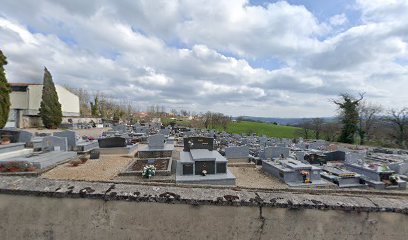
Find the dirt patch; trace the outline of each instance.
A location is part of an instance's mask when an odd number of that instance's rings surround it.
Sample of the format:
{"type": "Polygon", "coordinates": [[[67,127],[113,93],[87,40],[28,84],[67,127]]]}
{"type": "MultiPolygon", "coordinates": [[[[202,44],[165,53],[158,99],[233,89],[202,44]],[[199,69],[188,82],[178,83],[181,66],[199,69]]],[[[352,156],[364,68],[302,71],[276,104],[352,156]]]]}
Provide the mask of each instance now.
{"type": "Polygon", "coordinates": [[[260,167],[253,168],[243,167],[230,167],[229,170],[235,175],[236,179],[236,184],[238,187],[259,188],[290,188],[286,184],[282,182],[277,179],[265,174],[260,167]]]}
{"type": "Polygon", "coordinates": [[[67,163],[60,165],[53,169],[41,175],[42,178],[55,179],[83,180],[92,181],[102,181],[113,180],[117,176],[119,172],[124,170],[124,168],[133,160],[130,158],[118,155],[101,155],[100,159],[96,160],[89,160],[83,164],[78,165],[77,167],[73,167],[71,164],[67,163]]]}
{"type": "Polygon", "coordinates": [[[167,170],[169,162],[169,159],[157,159],[150,163],[149,164],[149,160],[136,160],[135,163],[131,166],[129,170],[134,171],[143,171],[143,168],[147,165],[152,165],[157,168],[155,169],[158,170],[167,170]]]}

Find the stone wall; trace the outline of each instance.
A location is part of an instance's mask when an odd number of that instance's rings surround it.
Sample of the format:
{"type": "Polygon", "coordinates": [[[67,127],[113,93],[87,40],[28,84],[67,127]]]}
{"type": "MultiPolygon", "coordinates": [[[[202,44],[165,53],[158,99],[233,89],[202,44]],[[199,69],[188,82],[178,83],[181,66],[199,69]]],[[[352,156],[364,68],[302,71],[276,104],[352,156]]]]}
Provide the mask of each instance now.
{"type": "Polygon", "coordinates": [[[348,212],[336,210],[325,211],[309,209],[263,208],[244,206],[224,206],[173,204],[146,202],[106,201],[99,199],[51,198],[47,197],[8,195],[0,194],[0,221],[1,239],[107,239],[279,239],[376,239],[405,239],[408,234],[408,219],[407,215],[397,213],[375,212],[348,212]]]}
{"type": "Polygon", "coordinates": [[[404,193],[357,191],[349,190],[340,194],[331,189],[324,190],[293,189],[285,192],[285,189],[273,190],[226,188],[211,186],[195,186],[163,184],[134,184],[55,180],[6,176],[1,176],[0,181],[0,239],[171,239],[303,239],[406,239],[408,232],[408,195],[404,193]]]}

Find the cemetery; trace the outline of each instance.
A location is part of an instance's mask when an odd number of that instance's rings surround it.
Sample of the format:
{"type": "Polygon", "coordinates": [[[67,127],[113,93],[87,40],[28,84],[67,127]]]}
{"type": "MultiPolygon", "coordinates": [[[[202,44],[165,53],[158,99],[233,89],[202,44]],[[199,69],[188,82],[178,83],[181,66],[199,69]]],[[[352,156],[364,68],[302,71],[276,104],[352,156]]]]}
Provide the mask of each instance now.
{"type": "Polygon", "coordinates": [[[311,239],[408,240],[408,0],[383,1],[379,0],[325,1],[288,0],[138,1],[24,1],[2,0],[0,8],[0,240],[91,239],[230,239],[285,240],[311,239]]]}
{"type": "Polygon", "coordinates": [[[186,184],[240,186],[262,188],[297,188],[312,187],[323,188],[390,189],[406,189],[408,159],[402,151],[354,150],[338,146],[322,140],[282,139],[259,136],[255,134],[233,134],[219,131],[181,127],[163,126],[157,122],[130,125],[120,124],[101,129],[98,135],[79,134],[80,129],[48,132],[30,132],[20,129],[2,129],[0,133],[3,139],[10,139],[9,144],[0,144],[0,171],[6,173],[33,173],[56,179],[83,179],[144,182],[148,179],[142,179],[142,173],[147,166],[153,166],[156,174],[147,180],[153,182],[165,182],[175,184],[186,184]],[[251,179],[260,179],[259,182],[251,182],[251,179]]]}

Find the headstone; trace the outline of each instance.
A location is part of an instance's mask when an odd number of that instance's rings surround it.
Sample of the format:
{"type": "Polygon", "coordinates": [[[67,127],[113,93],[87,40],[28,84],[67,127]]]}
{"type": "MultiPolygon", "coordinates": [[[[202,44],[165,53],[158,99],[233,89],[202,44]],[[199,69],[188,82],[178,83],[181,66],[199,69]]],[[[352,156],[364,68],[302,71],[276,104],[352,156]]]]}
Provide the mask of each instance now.
{"type": "Polygon", "coordinates": [[[247,146],[235,146],[233,147],[229,147],[225,148],[225,157],[228,159],[237,159],[248,158],[249,156],[249,147],[247,146]]]}
{"type": "Polygon", "coordinates": [[[121,147],[125,147],[127,146],[126,139],[122,137],[110,137],[106,138],[98,139],[99,147],[102,148],[106,148],[121,147]]]}
{"type": "Polygon", "coordinates": [[[165,136],[161,134],[155,134],[157,135],[152,135],[148,137],[148,144],[149,148],[163,148],[164,146],[165,140],[165,136]]]}
{"type": "Polygon", "coordinates": [[[32,133],[23,130],[15,129],[0,129],[0,139],[2,136],[6,136],[10,138],[11,143],[15,143],[19,142],[28,144],[27,143],[31,142],[33,135],[32,133]]]}
{"type": "Polygon", "coordinates": [[[184,138],[184,147],[183,151],[189,151],[192,149],[206,149],[212,151],[214,148],[214,140],[213,138],[203,137],[186,137],[188,138],[184,138]]]}
{"type": "Polygon", "coordinates": [[[267,142],[267,138],[265,137],[260,137],[259,140],[261,146],[265,146],[266,142],[267,142]]]}
{"type": "Polygon", "coordinates": [[[159,134],[167,135],[167,137],[170,133],[170,129],[166,128],[162,129],[160,129],[159,132],[159,134]]]}
{"type": "Polygon", "coordinates": [[[63,151],[68,151],[68,145],[67,140],[68,139],[54,136],[47,136],[42,139],[42,150],[46,152],[51,151],[58,151],[56,150],[63,151]]]}
{"type": "Polygon", "coordinates": [[[304,161],[305,159],[305,152],[303,151],[297,151],[296,153],[295,151],[296,159],[299,161],[304,161]]]}
{"type": "Polygon", "coordinates": [[[127,132],[127,126],[125,125],[115,125],[117,126],[112,126],[112,128],[115,132],[116,131],[120,133],[124,133],[127,132]]]}
{"type": "Polygon", "coordinates": [[[70,151],[72,151],[76,145],[76,134],[75,132],[70,130],[65,130],[67,131],[57,132],[53,133],[54,136],[59,137],[63,137],[67,138],[68,147],[70,151]]]}
{"type": "Polygon", "coordinates": [[[92,150],[90,152],[90,159],[99,159],[100,155],[100,151],[96,149],[92,150]]]}
{"type": "Polygon", "coordinates": [[[284,147],[268,147],[266,148],[265,149],[265,157],[266,159],[271,158],[279,158],[283,156],[284,158],[288,158],[289,156],[289,152],[290,148],[284,147]]]}

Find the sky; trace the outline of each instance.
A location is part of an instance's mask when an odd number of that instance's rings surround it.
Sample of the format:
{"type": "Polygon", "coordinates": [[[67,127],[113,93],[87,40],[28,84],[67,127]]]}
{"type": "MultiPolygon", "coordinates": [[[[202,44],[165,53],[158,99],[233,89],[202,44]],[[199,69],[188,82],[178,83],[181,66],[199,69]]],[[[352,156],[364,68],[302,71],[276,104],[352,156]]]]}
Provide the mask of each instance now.
{"type": "Polygon", "coordinates": [[[86,89],[93,93],[99,92],[118,100],[125,99],[141,109],[146,106],[161,105],[169,109],[184,109],[195,112],[215,111],[234,116],[244,115],[266,117],[327,117],[336,115],[336,106],[329,100],[337,98],[340,93],[357,94],[364,91],[366,100],[381,105],[386,109],[406,107],[408,97],[408,0],[292,0],[284,1],[242,0],[86,0],[18,0],[0,0],[0,48],[7,57],[6,75],[9,82],[21,82],[42,83],[44,65],[48,68],[57,84],[86,89]]]}

